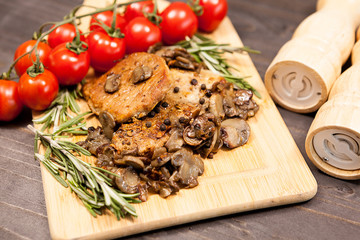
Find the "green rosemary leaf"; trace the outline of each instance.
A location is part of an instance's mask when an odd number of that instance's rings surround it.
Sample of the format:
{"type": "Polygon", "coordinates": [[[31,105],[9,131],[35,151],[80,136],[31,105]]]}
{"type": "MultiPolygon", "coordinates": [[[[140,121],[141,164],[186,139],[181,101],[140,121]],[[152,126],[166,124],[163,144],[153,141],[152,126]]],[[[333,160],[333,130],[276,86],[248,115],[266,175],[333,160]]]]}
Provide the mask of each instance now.
{"type": "Polygon", "coordinates": [[[97,214],[92,207],[92,206],[89,205],[85,200],[81,199],[81,200],[86,208],[92,216],[96,218],[97,216],[97,214]]]}
{"type": "Polygon", "coordinates": [[[59,145],[65,148],[73,150],[77,150],[82,154],[86,156],[91,156],[91,153],[87,150],[75,143],[68,141],[59,141],[61,140],[57,141],[59,145]]]}
{"type": "Polygon", "coordinates": [[[117,177],[119,176],[114,173],[105,169],[94,166],[91,167],[100,171],[99,172],[101,171],[107,173],[116,177],[117,177]]]}
{"type": "Polygon", "coordinates": [[[54,173],[53,172],[46,164],[43,163],[45,162],[42,162],[44,167],[48,170],[48,171],[60,184],[66,188],[68,187],[68,184],[66,182],[61,176],[54,173]]]}
{"type": "Polygon", "coordinates": [[[224,53],[244,52],[253,53],[261,53],[258,51],[250,48],[246,46],[242,47],[233,47],[228,44],[219,44],[209,38],[199,34],[195,34],[192,38],[186,37],[186,39],[176,44],[177,45],[184,48],[193,56],[196,61],[200,63],[204,63],[207,68],[211,71],[221,76],[225,75],[228,77],[224,77],[227,81],[231,82],[241,88],[251,90],[258,98],[262,98],[261,97],[260,93],[247,82],[244,78],[238,77],[232,74],[229,69],[232,69],[238,71],[236,68],[229,64],[223,56],[224,53]]]}
{"type": "Polygon", "coordinates": [[[80,110],[80,106],[77,103],[75,99],[76,99],[76,90],[73,90],[75,91],[71,91],[73,92],[69,94],[69,105],[71,110],[75,113],[79,114],[81,109],[80,110]]]}
{"type": "Polygon", "coordinates": [[[67,128],[77,124],[82,121],[84,116],[92,112],[90,112],[89,110],[89,112],[85,112],[76,116],[77,117],[74,117],[63,123],[58,127],[58,130],[53,133],[54,135],[58,134],[63,130],[67,128]]]}
{"type": "Polygon", "coordinates": [[[33,121],[33,123],[39,124],[43,123],[47,121],[50,115],[52,115],[54,111],[54,109],[50,109],[46,111],[43,116],[40,117],[36,119],[31,120],[33,121]]]}

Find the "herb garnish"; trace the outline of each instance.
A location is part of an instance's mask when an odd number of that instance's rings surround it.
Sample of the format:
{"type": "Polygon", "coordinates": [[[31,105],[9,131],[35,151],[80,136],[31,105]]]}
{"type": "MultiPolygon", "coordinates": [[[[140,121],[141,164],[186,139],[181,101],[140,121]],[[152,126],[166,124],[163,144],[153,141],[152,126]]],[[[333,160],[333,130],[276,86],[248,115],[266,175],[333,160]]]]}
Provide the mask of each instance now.
{"type": "Polygon", "coordinates": [[[192,38],[187,37],[186,39],[176,44],[184,48],[194,57],[196,61],[200,63],[204,63],[208,69],[217,74],[223,76],[226,80],[235,84],[241,88],[251,90],[257,97],[261,98],[260,93],[246,81],[244,77],[239,77],[232,74],[231,69],[238,71],[236,68],[227,63],[226,59],[222,55],[227,52],[229,53],[240,52],[257,53],[261,53],[248,47],[232,47],[228,44],[219,44],[209,38],[199,34],[195,34],[192,38]]]}
{"type": "Polygon", "coordinates": [[[86,125],[84,121],[84,117],[92,112],[80,113],[80,108],[76,101],[80,94],[76,89],[65,89],[60,91],[57,97],[41,117],[33,120],[34,124],[43,124],[41,131],[36,129],[29,124],[28,128],[35,133],[35,144],[34,146],[35,156],[56,180],[65,187],[69,187],[81,200],[90,213],[95,217],[102,214],[101,209],[105,207],[111,210],[118,219],[125,216],[126,212],[137,217],[135,209],[130,203],[141,202],[141,201],[134,199],[139,194],[125,194],[114,188],[111,180],[107,175],[117,175],[104,169],[93,166],[90,164],[78,158],[82,155],[87,156],[91,156],[90,152],[75,143],[68,141],[60,140],[60,138],[69,137],[73,135],[87,134],[86,125]],[[38,152],[39,142],[46,149],[43,155],[38,152]]]}
{"type": "Polygon", "coordinates": [[[84,205],[94,217],[102,214],[101,208],[106,207],[111,210],[118,219],[125,216],[126,213],[137,216],[135,209],[130,203],[142,201],[134,199],[139,194],[125,194],[115,189],[112,184],[112,181],[106,174],[117,176],[116,174],[101,168],[96,167],[78,158],[76,155],[82,155],[89,156],[92,154],[76,144],[69,141],[65,141],[55,140],[30,125],[27,127],[35,133],[46,150],[44,155],[35,152],[35,157],[39,160],[54,178],[65,187],[70,187],[73,192],[81,199],[84,205]]]}

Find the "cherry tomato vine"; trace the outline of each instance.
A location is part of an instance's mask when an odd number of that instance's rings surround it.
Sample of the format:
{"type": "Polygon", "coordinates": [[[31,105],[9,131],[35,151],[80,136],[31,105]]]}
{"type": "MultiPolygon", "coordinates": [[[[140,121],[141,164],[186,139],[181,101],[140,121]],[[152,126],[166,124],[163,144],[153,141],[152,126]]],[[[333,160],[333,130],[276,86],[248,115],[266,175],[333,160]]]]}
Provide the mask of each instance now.
{"type": "MultiPolygon", "coordinates": [[[[62,86],[74,85],[82,81],[91,65],[98,72],[105,72],[115,65],[127,53],[146,51],[152,45],[159,42],[171,45],[194,35],[197,30],[211,32],[215,30],[227,13],[227,0],[188,0],[186,4],[182,2],[173,2],[161,12],[159,12],[156,0],[135,0],[119,4],[115,0],[111,5],[103,8],[85,5],[76,6],[62,21],[45,23],[34,33],[33,38],[20,45],[15,53],[13,62],[7,71],[0,75],[0,93],[2,99],[6,88],[13,93],[8,96],[12,96],[12,104],[18,103],[16,109],[21,109],[23,104],[34,110],[44,110],[56,96],[58,89],[52,87],[53,91],[44,97],[40,94],[36,96],[37,100],[27,98],[35,97],[30,94],[26,94],[26,89],[22,88],[17,91],[13,90],[15,85],[24,86],[24,79],[49,79],[50,74],[44,72],[48,71],[53,74],[51,78],[62,86]],[[77,28],[82,18],[91,16],[89,32],[83,33],[77,28]],[[11,75],[14,68],[20,80],[18,84],[10,84],[5,81],[11,81],[11,75]],[[77,14],[82,7],[87,7],[95,9],[87,14],[77,14]],[[32,103],[39,99],[47,104],[39,104],[35,107],[32,103]],[[121,7],[126,7],[121,14],[117,10],[121,7]]],[[[0,121],[10,121],[17,116],[19,111],[5,111],[7,107],[1,107],[0,112],[0,121]]]]}

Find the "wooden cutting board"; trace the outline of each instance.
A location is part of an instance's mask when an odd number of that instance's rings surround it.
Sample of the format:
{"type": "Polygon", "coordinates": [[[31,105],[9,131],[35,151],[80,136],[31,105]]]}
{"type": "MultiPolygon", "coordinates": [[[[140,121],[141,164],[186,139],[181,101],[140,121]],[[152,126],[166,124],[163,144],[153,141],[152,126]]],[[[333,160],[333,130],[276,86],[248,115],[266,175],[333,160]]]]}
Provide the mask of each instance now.
{"type": "MultiPolygon", "coordinates": [[[[183,189],[175,195],[164,199],[156,195],[151,195],[147,202],[134,205],[139,217],[128,217],[119,221],[109,212],[96,218],[92,217],[74,194],[70,193],[69,189],[63,187],[42,167],[42,176],[50,230],[53,239],[71,239],[114,238],[166,227],[218,216],[269,207],[305,201],[312,198],[316,194],[317,184],[305,161],[272,100],[269,96],[257,71],[247,53],[228,55],[229,62],[239,68],[241,76],[251,76],[248,80],[262,95],[261,99],[255,99],[261,108],[256,116],[248,121],[252,131],[249,141],[245,146],[229,151],[221,151],[215,155],[214,159],[205,160],[205,173],[199,179],[199,186],[192,189],[183,189]]],[[[243,46],[241,41],[229,19],[227,17],[215,32],[208,36],[220,43],[229,43],[234,46],[243,46]]],[[[88,0],[85,4],[104,6],[106,1],[88,0]]],[[[95,118],[89,118],[87,124],[89,126],[99,124],[95,118]]],[[[85,101],[79,101],[84,111],[88,109],[85,101]]],[[[83,20],[83,27],[88,26],[88,20],[83,20]]],[[[167,3],[160,1],[160,7],[164,7],[167,3]]],[[[87,161],[94,161],[88,157],[87,161]]],[[[74,141],[81,140],[76,137],[74,141]]]]}

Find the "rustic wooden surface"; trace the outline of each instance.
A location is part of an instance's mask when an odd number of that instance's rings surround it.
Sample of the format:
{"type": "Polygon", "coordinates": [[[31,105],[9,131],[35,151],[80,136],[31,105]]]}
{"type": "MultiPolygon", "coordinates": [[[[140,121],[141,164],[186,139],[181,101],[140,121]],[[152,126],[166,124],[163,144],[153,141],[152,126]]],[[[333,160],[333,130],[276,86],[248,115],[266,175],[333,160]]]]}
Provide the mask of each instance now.
{"type": "MultiPolygon", "coordinates": [[[[282,115],[300,150],[312,171],[319,185],[318,192],[315,198],[307,202],[293,205],[232,215],[169,228],[141,234],[126,238],[129,239],[280,239],[357,239],[360,235],[360,181],[344,181],[327,176],[316,169],[306,156],[304,145],[306,135],[315,114],[302,115],[278,108],[282,115]]],[[[29,110],[25,110],[17,120],[9,124],[0,123],[0,175],[2,182],[0,189],[0,239],[50,239],[39,165],[33,159],[33,135],[26,129],[26,125],[31,123],[31,115],[29,110]]],[[[229,16],[238,32],[244,44],[261,51],[262,55],[253,55],[252,58],[262,78],[267,67],[281,46],[290,39],[295,28],[305,17],[315,11],[315,0],[268,0],[229,0],[229,16]]],[[[83,0],[49,1],[34,0],[24,1],[17,0],[7,1],[2,0],[0,4],[0,72],[6,71],[11,62],[14,51],[19,44],[28,39],[41,23],[53,20],[58,20],[74,6],[83,0]]]]}

